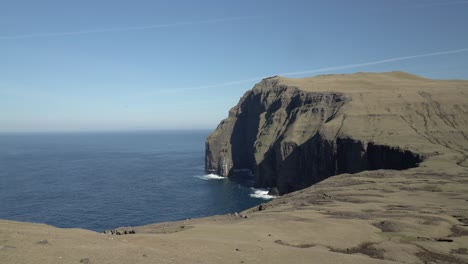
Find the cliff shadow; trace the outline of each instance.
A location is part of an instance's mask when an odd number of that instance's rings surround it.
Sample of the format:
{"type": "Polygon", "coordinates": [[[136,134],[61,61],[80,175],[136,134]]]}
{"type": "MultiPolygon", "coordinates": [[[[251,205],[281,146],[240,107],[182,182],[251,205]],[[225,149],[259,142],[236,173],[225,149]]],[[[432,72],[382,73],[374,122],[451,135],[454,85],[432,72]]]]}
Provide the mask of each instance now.
{"type": "MultiPolygon", "coordinates": [[[[256,94],[258,95],[251,94],[240,107],[241,112],[237,115],[237,120],[234,125],[230,140],[231,147],[232,167],[233,170],[237,170],[248,169],[253,172],[256,164],[254,154],[254,145],[258,132],[260,120],[260,115],[266,110],[261,102],[261,94],[256,94]]],[[[233,175],[232,171],[228,174],[233,175]]]]}
{"type": "Polygon", "coordinates": [[[293,145],[292,150],[289,154],[283,161],[279,160],[279,151],[284,151],[284,148],[291,148],[291,143],[285,143],[277,144],[268,151],[263,162],[258,166],[255,187],[276,187],[280,194],[284,194],[306,188],[332,176],[345,173],[357,173],[362,171],[383,169],[402,170],[417,167],[422,160],[421,156],[410,151],[384,145],[379,145],[371,142],[366,144],[360,141],[349,138],[339,138],[335,141],[324,140],[319,134],[317,134],[300,146],[293,145]]]}

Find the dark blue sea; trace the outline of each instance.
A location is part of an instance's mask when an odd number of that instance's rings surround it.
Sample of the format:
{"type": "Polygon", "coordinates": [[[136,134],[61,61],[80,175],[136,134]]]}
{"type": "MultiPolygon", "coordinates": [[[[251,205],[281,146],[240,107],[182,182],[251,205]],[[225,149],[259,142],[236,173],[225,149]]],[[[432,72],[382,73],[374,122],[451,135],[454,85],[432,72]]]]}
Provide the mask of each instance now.
{"type": "Polygon", "coordinates": [[[209,131],[169,131],[163,132],[66,133],[0,134],[0,219],[45,223],[53,226],[70,228],[75,227],[100,231],[122,226],[133,226],[198,217],[237,212],[264,202],[263,198],[254,198],[263,194],[243,184],[211,175],[204,175],[204,144],[209,131]]]}

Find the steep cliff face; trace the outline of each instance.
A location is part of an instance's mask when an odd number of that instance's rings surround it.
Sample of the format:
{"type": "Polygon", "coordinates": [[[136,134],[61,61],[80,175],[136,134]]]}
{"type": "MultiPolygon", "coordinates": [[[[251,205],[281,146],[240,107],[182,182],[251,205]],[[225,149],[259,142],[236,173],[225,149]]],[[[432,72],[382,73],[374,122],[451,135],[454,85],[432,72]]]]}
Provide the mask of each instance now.
{"type": "Polygon", "coordinates": [[[276,187],[281,195],[304,188],[333,175],[380,169],[405,169],[417,166],[423,158],[441,154],[461,155],[466,147],[452,144],[446,137],[451,136],[466,139],[468,105],[466,101],[467,81],[435,81],[400,72],[386,73],[360,73],[352,75],[331,75],[300,79],[277,77],[264,79],[242,97],[237,105],[229,111],[229,117],[222,121],[206,142],[205,168],[207,172],[227,176],[233,175],[237,170],[248,169],[254,173],[257,187],[276,187]],[[452,102],[457,96],[443,97],[447,93],[461,93],[457,102],[452,102]]]}

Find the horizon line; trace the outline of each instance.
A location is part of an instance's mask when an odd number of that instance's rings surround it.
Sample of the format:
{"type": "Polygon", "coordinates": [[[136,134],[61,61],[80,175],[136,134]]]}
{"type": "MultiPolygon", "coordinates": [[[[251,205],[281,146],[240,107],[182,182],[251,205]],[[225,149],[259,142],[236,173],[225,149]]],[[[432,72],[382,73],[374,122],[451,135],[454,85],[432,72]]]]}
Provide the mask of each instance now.
{"type": "Polygon", "coordinates": [[[68,130],[64,129],[50,130],[24,130],[2,131],[0,129],[0,135],[25,134],[32,134],[65,133],[113,133],[142,132],[160,132],[193,131],[212,131],[217,127],[215,126],[212,128],[156,128],[140,129],[136,128],[132,129],[81,129],[83,130],[76,129],[72,129],[68,130]]]}

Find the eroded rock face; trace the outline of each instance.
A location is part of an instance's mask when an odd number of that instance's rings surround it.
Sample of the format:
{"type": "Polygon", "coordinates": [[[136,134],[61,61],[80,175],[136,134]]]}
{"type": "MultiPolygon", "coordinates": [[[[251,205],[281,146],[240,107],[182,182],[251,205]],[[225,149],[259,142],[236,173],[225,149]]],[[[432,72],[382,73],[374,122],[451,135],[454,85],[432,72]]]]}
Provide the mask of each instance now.
{"type": "MultiPolygon", "coordinates": [[[[224,176],[229,176],[235,169],[248,169],[256,173],[259,163],[279,159],[285,159],[295,147],[316,133],[322,123],[333,117],[345,102],[346,98],[341,93],[309,93],[301,91],[297,88],[278,85],[277,80],[273,78],[264,80],[243,96],[238,104],[229,111],[229,117],[221,122],[218,127],[208,138],[206,142],[206,149],[205,166],[206,170],[224,176]],[[280,151],[276,153],[270,150],[280,147],[280,151]]],[[[264,166],[264,170],[272,170],[264,166]]]]}
{"type": "MultiPolygon", "coordinates": [[[[230,177],[236,170],[249,169],[255,174],[256,187],[276,187],[281,194],[302,189],[336,174],[360,172],[364,170],[391,169],[401,170],[417,166],[428,155],[443,144],[432,144],[430,136],[439,135],[440,140],[433,138],[434,142],[443,140],[444,134],[464,135],[454,123],[442,120],[446,116],[440,108],[428,109],[428,105],[435,102],[431,92],[426,86],[433,87],[434,81],[408,74],[398,72],[394,73],[328,76],[305,79],[290,79],[279,77],[268,78],[255,85],[253,89],[245,93],[237,105],[229,111],[229,115],[206,140],[205,168],[207,172],[230,177]],[[440,135],[434,129],[429,131],[427,122],[439,111],[438,117],[431,122],[452,125],[447,128],[439,126],[440,135]]],[[[446,146],[448,152],[457,152],[456,148],[451,148],[446,146]]]]}

